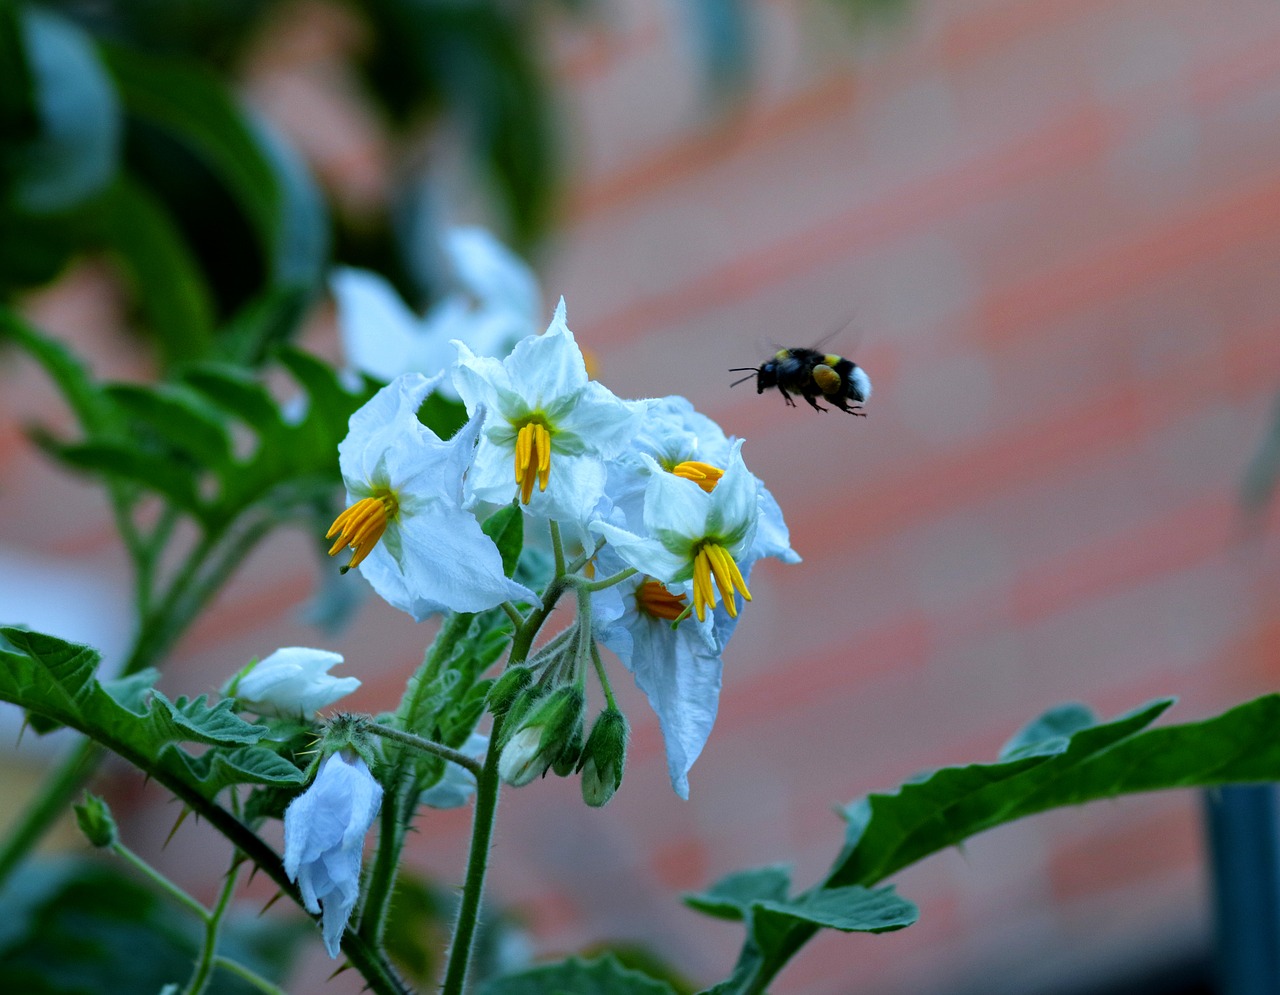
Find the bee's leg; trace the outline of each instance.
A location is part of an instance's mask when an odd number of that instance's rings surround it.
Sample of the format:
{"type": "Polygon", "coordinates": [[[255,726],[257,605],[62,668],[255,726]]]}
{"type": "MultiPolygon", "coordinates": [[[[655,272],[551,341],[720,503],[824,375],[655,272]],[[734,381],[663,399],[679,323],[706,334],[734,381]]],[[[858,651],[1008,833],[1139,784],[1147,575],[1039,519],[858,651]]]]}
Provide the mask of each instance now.
{"type": "Polygon", "coordinates": [[[808,404],[817,411],[822,412],[827,410],[818,404],[815,395],[806,391],[803,395],[808,404]]]}
{"type": "Polygon", "coordinates": [[[795,401],[784,387],[779,384],[778,389],[787,405],[790,406],[795,407],[795,401]]]}
{"type": "Polygon", "coordinates": [[[854,401],[853,406],[849,406],[847,400],[843,397],[829,397],[828,400],[843,411],[855,416],[866,417],[866,412],[859,409],[861,405],[854,401]]]}

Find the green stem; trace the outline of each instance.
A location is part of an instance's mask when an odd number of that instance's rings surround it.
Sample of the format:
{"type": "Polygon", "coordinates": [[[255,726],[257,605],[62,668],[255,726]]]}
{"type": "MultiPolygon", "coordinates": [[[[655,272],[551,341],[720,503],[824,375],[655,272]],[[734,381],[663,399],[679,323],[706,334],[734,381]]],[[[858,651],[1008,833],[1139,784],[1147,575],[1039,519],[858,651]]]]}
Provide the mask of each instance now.
{"type": "Polygon", "coordinates": [[[199,958],[191,979],[183,995],[203,995],[213,970],[219,931],[228,905],[235,888],[239,865],[238,853],[225,878],[218,900],[213,910],[205,915],[205,934],[199,958]]]}
{"type": "Polygon", "coordinates": [[[554,562],[554,576],[559,577],[565,576],[565,557],[559,523],[553,519],[549,522],[550,533],[554,562]]]}
{"type": "Polygon", "coordinates": [[[478,777],[482,769],[481,764],[466,755],[446,746],[413,734],[401,731],[391,727],[370,722],[363,727],[365,731],[427,753],[440,757],[465,769],[478,777]]]}
{"type": "Polygon", "coordinates": [[[214,966],[238,977],[265,995],[288,995],[284,991],[246,966],[223,955],[216,955],[213,959],[214,966]]]}
{"type": "Polygon", "coordinates": [[[441,990],[442,995],[462,995],[466,980],[483,889],[496,814],[500,783],[498,768],[503,717],[495,717],[483,769],[477,780],[476,801],[468,865],[444,981],[441,990]]]}
{"type": "Polygon", "coordinates": [[[192,912],[203,922],[208,923],[210,914],[200,902],[120,842],[117,841],[110,846],[111,851],[124,860],[145,876],[158,887],[192,912]]]}
{"type": "MultiPolygon", "coordinates": [[[[360,918],[360,933],[377,949],[381,949],[390,903],[398,873],[404,838],[416,808],[417,792],[412,782],[413,767],[404,756],[393,755],[390,773],[382,781],[385,793],[379,817],[379,832],[377,848],[369,871],[360,918]]],[[[395,720],[401,729],[369,724],[369,731],[417,748],[429,742],[407,731],[419,727],[422,718],[421,713],[431,685],[451,655],[457,643],[469,630],[473,618],[472,614],[456,613],[446,618],[417,672],[411,679],[397,711],[395,720]]],[[[458,754],[465,767],[479,769],[471,759],[458,754]]]]}
{"type": "Polygon", "coordinates": [[[627,568],[606,578],[596,581],[590,581],[583,579],[576,579],[572,582],[579,591],[592,592],[603,590],[622,582],[638,572],[635,568],[627,568]]]}
{"type": "Polygon", "coordinates": [[[593,549],[589,552],[584,553],[569,564],[566,569],[565,573],[569,575],[576,574],[599,553],[606,543],[606,539],[601,538],[593,549]]]}
{"type": "Polygon", "coordinates": [[[609,708],[614,710],[618,709],[598,648],[592,640],[591,649],[593,663],[609,708]]]}

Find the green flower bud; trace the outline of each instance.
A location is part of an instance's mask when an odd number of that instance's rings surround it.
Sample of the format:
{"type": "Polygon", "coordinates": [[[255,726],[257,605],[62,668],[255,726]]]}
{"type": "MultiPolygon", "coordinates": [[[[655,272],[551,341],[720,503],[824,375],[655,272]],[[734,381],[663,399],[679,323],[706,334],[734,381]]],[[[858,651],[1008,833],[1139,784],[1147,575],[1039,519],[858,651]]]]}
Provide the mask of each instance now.
{"type": "Polygon", "coordinates": [[[496,717],[507,714],[517,697],[530,685],[533,675],[532,668],[520,665],[509,668],[491,684],[487,697],[487,709],[496,717]]]}
{"type": "Polygon", "coordinates": [[[600,714],[594,724],[582,753],[580,764],[582,793],[585,803],[593,807],[601,807],[609,801],[620,785],[625,766],[629,727],[626,717],[615,708],[608,708],[600,714]]]}
{"type": "Polygon", "coordinates": [[[506,742],[499,760],[499,775],[511,786],[520,786],[543,774],[572,741],[575,728],[580,730],[585,702],[584,692],[580,684],[561,686],[526,706],[526,715],[506,742]]]}
{"type": "Polygon", "coordinates": [[[572,731],[570,738],[552,764],[552,769],[557,776],[566,777],[573,773],[579,765],[583,748],[583,725],[581,715],[577,724],[572,731]]]}
{"type": "Polygon", "coordinates": [[[100,797],[86,792],[84,803],[72,805],[79,827],[92,845],[99,848],[112,847],[118,840],[118,833],[116,824],[104,799],[100,797]]]}

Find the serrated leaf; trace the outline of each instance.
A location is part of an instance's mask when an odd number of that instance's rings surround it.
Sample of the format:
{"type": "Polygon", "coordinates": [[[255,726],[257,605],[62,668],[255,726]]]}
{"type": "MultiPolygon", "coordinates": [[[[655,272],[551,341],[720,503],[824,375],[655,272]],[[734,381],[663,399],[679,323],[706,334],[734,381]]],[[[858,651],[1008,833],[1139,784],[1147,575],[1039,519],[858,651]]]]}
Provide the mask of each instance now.
{"type": "Polygon", "coordinates": [[[501,555],[504,572],[508,577],[513,577],[523,546],[523,511],[513,503],[493,513],[482,524],[482,530],[496,545],[501,555]]]}
{"type": "Polygon", "coordinates": [[[175,452],[185,454],[198,465],[214,469],[224,469],[230,458],[231,450],[230,440],[217,411],[197,392],[181,385],[167,384],[142,385],[118,383],[108,385],[105,389],[108,396],[126,416],[141,423],[171,446],[175,452]]]}
{"type": "Polygon", "coordinates": [[[742,921],[748,908],[755,902],[785,900],[790,887],[790,869],[782,864],[733,873],[718,881],[705,892],[684,894],[683,901],[691,908],[717,918],[742,921]]]}
{"type": "MultiPolygon", "coordinates": [[[[26,629],[0,626],[0,699],[19,705],[31,715],[78,730],[147,772],[167,772],[180,777],[210,798],[232,783],[297,784],[303,781],[302,771],[267,748],[254,745],[268,733],[266,727],[247,723],[232,711],[230,700],[209,707],[205,698],[170,700],[155,690],[141,708],[128,708],[95,678],[100,655],[90,648],[26,629]],[[183,751],[178,744],[192,742],[212,747],[197,757],[183,751]]],[[[140,698],[136,676],[112,688],[126,700],[140,698]]]]}
{"type": "Polygon", "coordinates": [[[480,989],[479,995],[559,995],[566,992],[575,995],[673,995],[674,991],[669,985],[639,972],[622,967],[613,957],[608,956],[590,961],[573,958],[554,964],[537,967],[530,970],[492,980],[480,989]]]}
{"type": "Polygon", "coordinates": [[[896,793],[870,795],[870,819],[856,841],[851,840],[828,881],[832,885],[876,883],[929,853],[951,846],[977,833],[1042,808],[1026,809],[1028,801],[1059,784],[1089,759],[1115,747],[1149,725],[1173,703],[1166,698],[1107,723],[1088,726],[1069,736],[1046,741],[1044,752],[992,764],[980,764],[942,769],[922,780],[903,785],[896,793]]]}

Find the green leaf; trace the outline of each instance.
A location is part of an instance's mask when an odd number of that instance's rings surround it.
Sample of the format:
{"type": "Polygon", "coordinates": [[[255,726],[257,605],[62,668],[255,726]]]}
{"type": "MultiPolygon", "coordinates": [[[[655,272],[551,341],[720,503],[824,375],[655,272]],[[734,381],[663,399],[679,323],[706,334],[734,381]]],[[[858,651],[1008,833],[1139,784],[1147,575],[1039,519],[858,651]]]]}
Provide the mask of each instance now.
{"type": "Polygon", "coordinates": [[[134,442],[106,440],[69,444],[61,444],[40,432],[32,436],[46,453],[70,468],[123,482],[134,484],[162,495],[178,507],[198,515],[203,513],[193,473],[162,454],[151,454],[140,451],[134,442]]]}
{"type": "MultiPolygon", "coordinates": [[[[230,700],[209,707],[204,697],[172,701],[153,689],[148,701],[135,711],[113,696],[95,677],[100,655],[91,648],[26,629],[0,626],[0,699],[19,705],[31,715],[78,730],[147,772],[176,776],[210,798],[232,783],[299,784],[305,779],[299,769],[270,750],[254,745],[268,733],[266,727],[247,723],[232,711],[230,700]],[[176,744],[189,742],[212,746],[198,757],[184,751],[176,744]]],[[[138,696],[137,677],[116,684],[113,689],[131,699],[138,696]]]]}
{"type": "Polygon", "coordinates": [[[68,210],[103,190],[116,174],[120,158],[121,116],[116,93],[88,37],[71,22],[43,8],[24,6],[19,14],[33,108],[39,129],[32,139],[8,150],[9,167],[15,173],[7,200],[26,214],[44,214],[68,210]]]}
{"type": "Polygon", "coordinates": [[[705,892],[685,894],[682,899],[688,906],[713,917],[731,920],[742,920],[752,903],[785,900],[790,888],[790,869],[783,865],[774,865],[761,868],[733,873],[720,880],[705,892]]]}
{"type": "Polygon", "coordinates": [[[1097,716],[1091,709],[1081,703],[1068,703],[1052,709],[1027,725],[1006,743],[999,753],[999,760],[1006,761],[1025,756],[1057,754],[1065,748],[1067,739],[1077,732],[1097,724],[1097,716]]]}
{"type": "Polygon", "coordinates": [[[103,200],[98,222],[98,239],[120,259],[131,278],[136,298],[149,330],[160,345],[166,365],[207,354],[213,341],[214,307],[204,276],[184,237],[165,205],[143,185],[124,177],[103,200]]]}
{"type": "Polygon", "coordinates": [[[763,922],[775,918],[784,923],[791,921],[802,922],[847,932],[885,932],[903,928],[915,922],[919,914],[915,904],[898,897],[891,887],[874,890],[856,886],[820,889],[789,901],[766,900],[754,902],[751,906],[757,930],[763,922]]]}
{"type": "Polygon", "coordinates": [[[565,992],[574,995],[673,995],[674,990],[667,984],[639,972],[622,967],[613,957],[607,956],[593,961],[586,961],[575,958],[492,980],[480,989],[479,995],[560,995],[565,992]]]}
{"type": "MultiPolygon", "coordinates": [[[[327,220],[322,199],[301,162],[261,124],[249,118],[220,79],[189,62],[160,59],[122,48],[107,51],[107,62],[118,83],[130,115],[144,127],[138,130],[135,167],[143,171],[143,179],[161,183],[164,163],[172,159],[164,143],[176,143],[183,155],[192,157],[202,171],[225,191],[252,231],[263,270],[251,292],[267,286],[318,288],[327,256],[327,220]],[[149,151],[137,143],[150,142],[149,151]]],[[[198,213],[200,204],[190,204],[197,213],[184,213],[190,225],[199,221],[205,231],[218,220],[198,213]]],[[[170,186],[175,206],[189,204],[194,190],[170,186]]]]}
{"type": "Polygon", "coordinates": [[[106,386],[106,393],[123,414],[163,439],[175,453],[189,458],[197,465],[214,469],[225,469],[231,458],[231,443],[220,412],[198,392],[182,385],[166,384],[142,385],[121,383],[106,386]]]}
{"type": "Polygon", "coordinates": [[[284,422],[270,394],[251,373],[238,366],[208,363],[184,368],[182,375],[184,380],[222,410],[233,415],[262,435],[270,436],[285,432],[284,422]]]}
{"type": "MultiPolygon", "coordinates": [[[[1166,698],[1105,724],[1090,725],[1069,736],[1042,742],[1045,752],[994,763],[942,769],[919,781],[905,784],[895,793],[869,796],[870,818],[856,840],[851,837],[830,878],[829,885],[874,884],[928,854],[953,845],[977,833],[1054,805],[1031,802],[1059,790],[1092,758],[1111,750],[1150,724],[1173,703],[1166,698]]],[[[1096,797],[1126,793],[1124,787],[1107,785],[1117,789],[1096,797]]],[[[1280,776],[1280,749],[1276,750],[1277,772],[1280,776]]]]}
{"type": "Polygon", "coordinates": [[[513,503],[490,515],[482,524],[482,531],[493,540],[501,555],[504,572],[508,577],[513,577],[523,546],[523,514],[520,508],[513,503]]]}
{"type": "Polygon", "coordinates": [[[61,343],[40,333],[11,310],[0,306],[0,341],[9,341],[20,347],[39,364],[54,383],[74,413],[81,428],[86,432],[99,432],[117,428],[119,424],[118,414],[93,378],[85,364],[61,343]]]}

